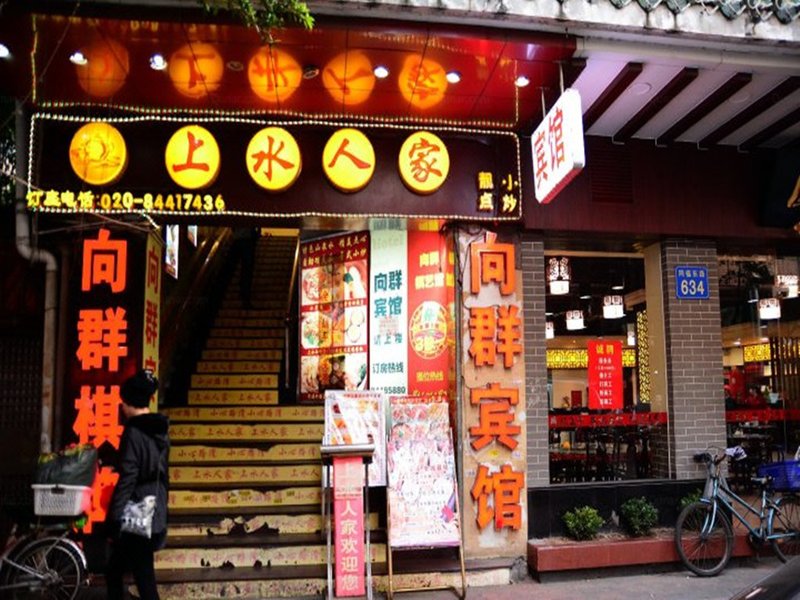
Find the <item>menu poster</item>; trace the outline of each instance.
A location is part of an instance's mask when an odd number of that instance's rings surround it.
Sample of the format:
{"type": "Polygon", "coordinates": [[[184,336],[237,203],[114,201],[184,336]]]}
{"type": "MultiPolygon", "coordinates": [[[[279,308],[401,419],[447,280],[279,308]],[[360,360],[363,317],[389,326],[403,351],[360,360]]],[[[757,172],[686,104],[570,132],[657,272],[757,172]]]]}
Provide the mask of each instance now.
{"type": "Polygon", "coordinates": [[[459,545],[461,539],[456,500],[457,493],[453,447],[449,423],[448,406],[446,402],[427,402],[419,398],[391,398],[391,427],[388,446],[388,472],[387,501],[389,505],[389,543],[392,548],[409,548],[438,547],[459,545]]]}
{"type": "Polygon", "coordinates": [[[198,245],[198,225],[187,225],[187,237],[189,242],[192,246],[197,247],[198,245]]]}
{"type": "Polygon", "coordinates": [[[622,345],[620,341],[600,341],[588,341],[588,373],[589,395],[588,403],[589,409],[623,409],[622,379],[622,345]]]}
{"type": "Polygon", "coordinates": [[[408,308],[407,290],[408,286],[407,248],[407,232],[400,230],[372,231],[371,238],[370,303],[370,387],[374,390],[380,390],[389,395],[408,395],[408,340],[407,336],[408,308]]]}
{"type": "Polygon", "coordinates": [[[300,301],[300,401],[323,400],[326,390],[363,390],[368,388],[368,338],[369,235],[366,231],[310,241],[301,244],[300,301]]]}
{"type": "Polygon", "coordinates": [[[374,443],[375,448],[372,462],[369,467],[369,486],[386,486],[386,402],[383,393],[372,391],[358,391],[354,392],[333,390],[326,390],[325,395],[325,404],[324,408],[325,422],[323,444],[328,445],[342,445],[374,443]]]}
{"type": "Polygon", "coordinates": [[[179,252],[179,225],[165,225],[166,242],[165,269],[167,273],[176,279],[178,278],[179,252]]]}

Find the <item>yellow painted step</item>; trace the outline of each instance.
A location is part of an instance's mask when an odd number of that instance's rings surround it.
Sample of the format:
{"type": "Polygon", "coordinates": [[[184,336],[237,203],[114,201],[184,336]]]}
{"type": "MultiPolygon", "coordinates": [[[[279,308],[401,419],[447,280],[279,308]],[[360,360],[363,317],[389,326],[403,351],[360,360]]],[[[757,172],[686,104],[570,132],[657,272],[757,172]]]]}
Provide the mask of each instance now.
{"type": "Polygon", "coordinates": [[[200,361],[197,365],[197,373],[250,373],[254,374],[279,373],[281,368],[280,362],[274,361],[200,361]]]}
{"type": "Polygon", "coordinates": [[[210,425],[178,424],[170,426],[170,437],[173,442],[185,441],[194,442],[237,441],[278,442],[303,441],[320,443],[323,436],[324,424],[275,424],[253,425],[226,424],[210,425]]]}
{"type": "Polygon", "coordinates": [[[179,487],[202,485],[278,485],[313,484],[321,481],[321,465],[304,464],[306,465],[284,465],[262,466],[255,465],[199,466],[173,467],[169,468],[170,484],[179,487]]]}
{"type": "Polygon", "coordinates": [[[268,328],[282,328],[285,324],[283,319],[277,318],[258,318],[236,317],[218,317],[213,324],[218,327],[245,327],[268,328]]]}
{"type": "Polygon", "coordinates": [[[233,512],[237,509],[286,506],[304,506],[319,505],[321,501],[321,490],[319,485],[311,487],[295,487],[269,491],[261,491],[249,489],[242,489],[211,491],[191,490],[171,490],[169,494],[169,508],[177,514],[187,510],[196,511],[200,510],[207,511],[224,510],[228,513],[233,512]]]}
{"type": "Polygon", "coordinates": [[[219,317],[230,318],[238,317],[249,318],[272,318],[276,317],[280,318],[285,316],[285,311],[280,309],[252,309],[230,308],[224,308],[219,310],[218,315],[219,317]]]}
{"type": "Polygon", "coordinates": [[[263,462],[320,461],[320,444],[277,444],[266,450],[250,447],[220,447],[201,445],[179,445],[173,444],[170,449],[169,464],[200,463],[234,463],[263,462]]]}
{"type": "Polygon", "coordinates": [[[242,337],[251,338],[279,338],[283,339],[285,335],[285,329],[283,328],[230,328],[212,327],[209,334],[211,338],[230,337],[238,338],[242,337]]]}
{"type": "MultiPolygon", "coordinates": [[[[173,548],[167,547],[155,554],[155,570],[176,569],[191,569],[204,567],[219,568],[225,563],[242,568],[251,568],[257,561],[266,566],[268,562],[272,567],[281,566],[316,565],[325,564],[327,559],[327,549],[324,543],[313,546],[289,546],[274,548],[248,547],[222,548],[173,548]]],[[[386,562],[386,551],[385,544],[370,544],[372,562],[386,562]]]]}
{"type": "Polygon", "coordinates": [[[268,350],[264,349],[248,350],[222,349],[208,349],[203,351],[202,356],[202,360],[207,361],[254,361],[281,360],[283,356],[282,350],[268,350]]]}
{"type": "Polygon", "coordinates": [[[262,389],[276,389],[278,385],[278,379],[277,375],[257,375],[253,374],[247,375],[192,374],[190,388],[195,389],[253,389],[257,390],[262,389]]]}
{"type": "Polygon", "coordinates": [[[284,345],[284,338],[246,338],[238,337],[236,338],[211,338],[206,341],[206,349],[282,349],[284,345]]]}
{"type": "Polygon", "coordinates": [[[322,422],[324,418],[324,412],[322,407],[318,406],[240,407],[186,407],[165,409],[161,411],[168,416],[173,424],[179,422],[191,421],[198,422],[263,422],[267,421],[276,422],[322,422]]]}
{"type": "Polygon", "coordinates": [[[188,405],[274,405],[278,404],[279,395],[277,390],[190,390],[188,393],[188,405]]]}

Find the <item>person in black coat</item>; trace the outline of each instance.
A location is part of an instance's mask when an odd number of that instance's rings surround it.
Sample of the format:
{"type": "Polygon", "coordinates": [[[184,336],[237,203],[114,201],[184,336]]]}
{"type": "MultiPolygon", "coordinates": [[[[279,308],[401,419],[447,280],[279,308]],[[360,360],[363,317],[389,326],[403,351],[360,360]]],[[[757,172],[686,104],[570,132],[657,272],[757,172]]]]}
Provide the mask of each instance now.
{"type": "Polygon", "coordinates": [[[150,370],[141,370],[124,382],[120,389],[121,406],[126,422],[120,443],[118,472],[119,476],[110,504],[106,521],[109,530],[112,534],[112,550],[106,574],[107,587],[109,600],[118,600],[124,597],[123,576],[125,572],[132,572],[141,600],[159,600],[154,571],[154,552],[163,547],[166,539],[168,486],[169,422],[166,416],[150,412],[149,407],[158,389],[158,382],[150,370]],[[156,502],[152,525],[152,534],[150,539],[126,532],[120,533],[120,523],[127,501],[139,502],[147,495],[155,495],[156,502]]]}

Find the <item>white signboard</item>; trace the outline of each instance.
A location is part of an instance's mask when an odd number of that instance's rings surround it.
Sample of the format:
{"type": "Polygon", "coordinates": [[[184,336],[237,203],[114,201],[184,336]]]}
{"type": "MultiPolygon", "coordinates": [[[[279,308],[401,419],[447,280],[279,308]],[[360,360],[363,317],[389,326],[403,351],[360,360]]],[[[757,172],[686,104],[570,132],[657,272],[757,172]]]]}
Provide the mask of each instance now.
{"type": "Polygon", "coordinates": [[[581,100],[577,90],[570,88],[564,92],[534,132],[532,136],[532,152],[536,200],[541,204],[549,203],[585,166],[585,160],[581,100]]]}

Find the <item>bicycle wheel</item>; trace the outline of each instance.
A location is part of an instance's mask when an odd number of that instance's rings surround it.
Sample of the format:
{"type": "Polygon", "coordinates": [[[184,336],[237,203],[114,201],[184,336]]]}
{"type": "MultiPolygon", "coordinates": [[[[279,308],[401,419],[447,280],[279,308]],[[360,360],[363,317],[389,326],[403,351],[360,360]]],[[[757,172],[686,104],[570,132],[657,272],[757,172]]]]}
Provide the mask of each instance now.
{"type": "Polygon", "coordinates": [[[800,553],[800,498],[790,494],[777,500],[777,509],[770,510],[768,521],[768,536],[777,535],[785,536],[770,541],[776,555],[784,562],[800,553]]]}
{"type": "Polygon", "coordinates": [[[21,550],[14,560],[14,562],[36,572],[38,576],[34,576],[24,570],[10,566],[6,580],[9,585],[25,584],[24,586],[10,591],[10,600],[29,600],[43,598],[49,600],[74,600],[84,581],[86,575],[81,558],[73,547],[55,538],[44,538],[33,542],[21,550]]]}
{"type": "Polygon", "coordinates": [[[711,504],[697,501],[687,506],[680,514],[676,523],[675,536],[676,549],[682,561],[687,568],[699,576],[714,576],[722,571],[731,557],[733,542],[732,527],[727,517],[719,509],[714,517],[711,504]]]}

